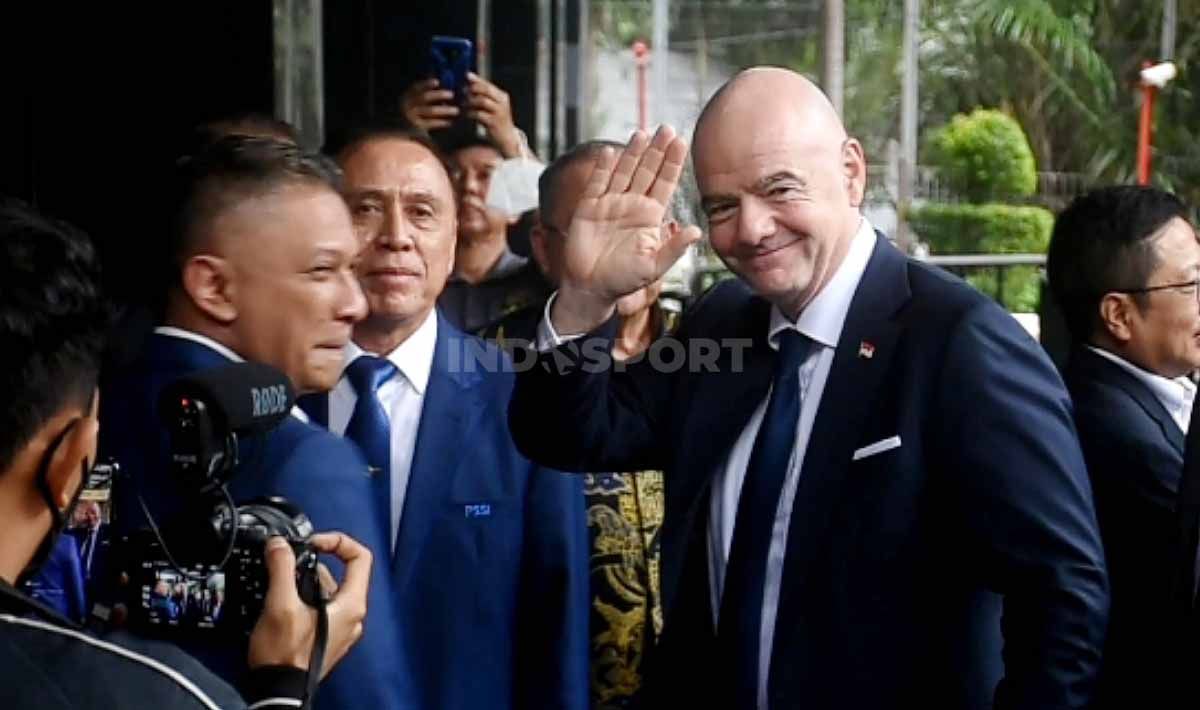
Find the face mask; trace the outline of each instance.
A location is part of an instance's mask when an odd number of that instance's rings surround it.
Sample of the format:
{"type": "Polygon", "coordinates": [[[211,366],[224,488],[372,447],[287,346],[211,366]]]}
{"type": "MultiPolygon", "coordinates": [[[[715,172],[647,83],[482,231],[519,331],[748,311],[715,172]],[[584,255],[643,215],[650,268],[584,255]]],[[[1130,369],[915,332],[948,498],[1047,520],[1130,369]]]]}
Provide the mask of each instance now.
{"type": "Polygon", "coordinates": [[[65,510],[59,510],[54,501],[54,497],[49,487],[48,476],[50,465],[54,455],[67,435],[79,420],[75,421],[56,437],[43,456],[38,468],[35,483],[42,497],[52,514],[52,524],[50,530],[18,579],[18,587],[22,586],[25,582],[39,571],[49,557],[55,546],[59,535],[64,531],[74,512],[89,476],[90,468],[86,458],[81,462],[81,480],[70,502],[65,510]]]}
{"type": "Polygon", "coordinates": [[[538,180],[545,166],[536,160],[525,157],[519,157],[501,162],[492,173],[489,190],[485,201],[488,206],[501,211],[510,216],[517,216],[538,206],[538,180]]]}

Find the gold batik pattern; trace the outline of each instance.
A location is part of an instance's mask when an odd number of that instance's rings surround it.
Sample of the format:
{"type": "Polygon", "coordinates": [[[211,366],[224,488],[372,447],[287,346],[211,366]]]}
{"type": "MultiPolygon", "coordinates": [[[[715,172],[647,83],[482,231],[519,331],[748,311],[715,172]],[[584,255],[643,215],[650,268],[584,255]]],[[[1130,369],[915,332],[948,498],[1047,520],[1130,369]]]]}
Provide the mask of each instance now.
{"type": "Polygon", "coordinates": [[[658,470],[632,474],[624,473],[586,474],[584,483],[591,543],[590,574],[592,600],[591,623],[591,684],[592,707],[598,710],[625,709],[640,685],[643,658],[663,626],[659,584],[659,532],[663,518],[663,475],[658,470]]]}

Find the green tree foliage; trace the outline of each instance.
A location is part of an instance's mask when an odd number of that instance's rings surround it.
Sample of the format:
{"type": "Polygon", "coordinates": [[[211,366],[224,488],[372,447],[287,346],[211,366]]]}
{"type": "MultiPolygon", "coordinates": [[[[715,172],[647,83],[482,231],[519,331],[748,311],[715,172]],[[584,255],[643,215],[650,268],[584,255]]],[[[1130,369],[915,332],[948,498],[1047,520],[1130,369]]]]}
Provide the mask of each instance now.
{"type": "Polygon", "coordinates": [[[1028,197],[1034,193],[1037,184],[1036,171],[1033,155],[1022,129],[1014,119],[999,111],[978,109],[968,115],[956,115],[949,124],[933,133],[929,155],[930,163],[938,168],[960,194],[975,203],[1028,197]]]}
{"type": "MultiPolygon", "coordinates": [[[[1136,75],[1143,61],[1158,61],[1162,14],[1161,0],[929,0],[923,4],[921,85],[923,126],[940,124],[954,114],[982,106],[1000,106],[1016,117],[1027,132],[1036,160],[1043,170],[1084,173],[1097,183],[1129,182],[1134,176],[1140,97],[1136,75]]],[[[1179,0],[1175,59],[1181,76],[1161,93],[1156,119],[1154,181],[1161,186],[1175,190],[1194,203],[1200,196],[1200,105],[1194,100],[1200,89],[1200,0],[1179,0]]]]}
{"type": "MultiPolygon", "coordinates": [[[[998,204],[929,204],[911,209],[908,215],[910,225],[930,247],[931,251],[940,254],[995,254],[1044,253],[1048,245],[1053,223],[1053,215],[1047,210],[1039,207],[998,204]]],[[[1033,312],[1037,310],[1039,299],[1040,269],[1035,266],[1010,266],[1002,269],[989,267],[971,270],[966,276],[968,283],[999,300],[1008,310],[1015,312],[1033,312]]]]}
{"type": "MultiPolygon", "coordinates": [[[[933,133],[930,153],[942,173],[970,203],[958,204],[928,204],[911,209],[907,216],[910,225],[932,252],[939,254],[1003,254],[1046,253],[1053,224],[1053,215],[1045,208],[999,203],[1004,200],[1021,200],[1032,195],[1036,187],[1036,169],[1032,153],[1021,126],[1011,117],[999,111],[979,109],[968,115],[957,115],[945,126],[933,133]]],[[[1019,312],[1035,311],[1038,303],[1040,274],[1035,266],[977,269],[967,275],[968,282],[999,300],[1008,309],[1019,312]]]]}
{"type": "MultiPolygon", "coordinates": [[[[1024,129],[1041,170],[1084,173],[1097,183],[1128,182],[1134,177],[1140,95],[1136,80],[1142,61],[1158,61],[1162,14],[1162,0],[921,0],[919,130],[942,125],[956,115],[982,106],[999,107],[1017,119],[1024,129]]],[[[671,43],[691,52],[702,41],[708,55],[734,68],[765,63],[790,67],[817,79],[821,64],[821,0],[671,0],[671,43]]],[[[898,137],[901,55],[902,3],[898,0],[845,0],[845,115],[848,129],[862,141],[872,162],[882,162],[887,139],[898,137]]],[[[1181,75],[1159,95],[1154,140],[1154,181],[1180,193],[1193,204],[1200,203],[1200,0],[1178,0],[1175,58],[1181,75]]],[[[607,16],[613,29],[600,31],[626,46],[633,38],[650,36],[651,0],[594,0],[594,26],[601,29],[607,16]]]]}
{"type": "MultiPolygon", "coordinates": [[[[922,0],[919,45],[919,134],[981,107],[997,107],[1020,123],[1037,166],[1043,171],[1081,173],[1098,185],[1133,181],[1141,96],[1136,77],[1143,61],[1159,61],[1162,14],[1162,0],[922,0]]],[[[671,44],[734,68],[757,64],[786,65],[819,81],[821,64],[821,0],[671,0],[671,44]]],[[[845,120],[849,131],[863,142],[870,163],[883,163],[887,140],[899,138],[902,7],[900,0],[845,0],[845,120]]],[[[1200,0],[1178,0],[1175,57],[1180,76],[1158,95],[1154,137],[1153,182],[1176,192],[1193,205],[1200,204],[1200,0]]],[[[650,36],[651,0],[593,0],[595,21],[607,15],[623,22],[620,43],[650,36]]],[[[925,163],[932,157],[923,151],[918,160],[925,163]]]]}
{"type": "Polygon", "coordinates": [[[1044,253],[1048,245],[1054,218],[1049,211],[1039,207],[1001,204],[940,204],[932,203],[910,210],[909,222],[935,252],[941,254],[969,254],[990,253],[999,254],[1044,253]]]}

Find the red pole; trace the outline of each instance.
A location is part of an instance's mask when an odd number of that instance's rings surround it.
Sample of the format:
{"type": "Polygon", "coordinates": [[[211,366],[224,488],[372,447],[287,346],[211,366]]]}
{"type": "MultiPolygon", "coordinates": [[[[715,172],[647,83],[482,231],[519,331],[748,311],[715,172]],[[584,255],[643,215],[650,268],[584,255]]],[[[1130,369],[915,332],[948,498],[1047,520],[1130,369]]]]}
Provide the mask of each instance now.
{"type": "MultiPolygon", "coordinates": [[[[1143,100],[1140,117],[1138,136],[1137,169],[1137,180],[1139,185],[1148,185],[1150,180],[1153,113],[1156,87],[1150,84],[1142,82],[1143,100]]],[[[1147,62],[1144,66],[1151,66],[1147,62]]]]}
{"type": "Polygon", "coordinates": [[[633,43],[632,48],[635,59],[637,78],[638,124],[640,130],[645,131],[647,127],[647,117],[646,112],[647,100],[646,71],[648,48],[644,42],[638,40],[633,43]]]}

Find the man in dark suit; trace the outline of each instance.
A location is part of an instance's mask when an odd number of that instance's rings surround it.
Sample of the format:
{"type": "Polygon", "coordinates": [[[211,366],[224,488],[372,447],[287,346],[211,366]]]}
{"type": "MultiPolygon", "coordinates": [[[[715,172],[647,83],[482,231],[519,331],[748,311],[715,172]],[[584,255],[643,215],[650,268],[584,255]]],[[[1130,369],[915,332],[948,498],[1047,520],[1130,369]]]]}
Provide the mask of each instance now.
{"type": "MultiPolygon", "coordinates": [[[[0,518],[5,524],[0,540],[0,705],[7,710],[87,710],[97,708],[154,708],[162,710],[297,708],[305,696],[305,674],[318,624],[316,613],[299,598],[295,582],[296,559],[289,545],[279,538],[267,542],[263,555],[269,586],[260,622],[252,632],[244,662],[249,671],[241,678],[245,699],[194,660],[165,643],[150,643],[119,632],[100,640],[18,589],[54,551],[69,547],[78,566],[78,549],[72,537],[61,535],[87,485],[107,478],[94,468],[100,425],[97,383],[108,322],[108,308],[101,293],[98,258],[89,238],[67,225],[44,217],[22,204],[0,199],[0,316],[0,388],[9,400],[0,409],[0,518]]],[[[347,566],[342,588],[330,588],[325,671],[334,666],[361,635],[372,561],[369,551],[343,534],[320,534],[312,537],[313,548],[337,555],[347,566]]],[[[147,591],[148,598],[169,599],[168,580],[162,578],[147,591]]]]}
{"type": "MultiPolygon", "coordinates": [[[[142,494],[159,524],[170,521],[185,505],[178,484],[170,479],[168,442],[157,412],[160,390],[178,377],[244,360],[266,363],[284,371],[299,392],[325,391],[335,383],[340,370],[341,349],[348,341],[353,323],[365,315],[365,302],[351,269],[359,247],[348,212],[338,190],[338,174],[323,158],[305,153],[292,144],[262,138],[230,137],[212,143],[180,162],[177,215],[171,252],[176,273],[167,298],[164,324],[154,331],[139,357],[127,369],[107,375],[102,385],[101,455],[115,457],[134,484],[113,489],[120,534],[144,523],[135,494],[142,494]]],[[[318,529],[341,529],[374,550],[386,543],[386,521],[375,516],[365,463],[353,446],[302,420],[298,409],[263,440],[239,441],[240,461],[228,486],[235,502],[266,495],[284,496],[307,514],[318,529]]],[[[376,554],[364,639],[321,688],[318,707],[406,707],[405,690],[392,675],[399,655],[394,635],[399,627],[389,595],[386,558],[376,554]]],[[[187,648],[226,677],[241,674],[240,657],[223,637],[187,648]]]]}
{"type": "Polygon", "coordinates": [[[548,306],[540,338],[548,347],[536,365],[519,373],[509,418],[518,446],[536,460],[566,470],[665,469],[666,511],[662,540],[665,623],[647,707],[810,708],[1078,708],[1091,699],[1109,605],[1106,574],[1090,491],[1065,389],[1045,355],[1009,315],[955,278],[904,258],[861,217],[867,167],[860,144],[847,136],[835,111],[812,82],[784,69],[752,69],[735,76],[706,106],[696,126],[694,164],[714,250],[737,275],[700,300],[672,343],[656,342],[644,363],[617,372],[604,362],[616,299],[657,279],[700,233],[693,227],[660,232],[665,207],[681,174],[687,146],[664,126],[652,139],[638,132],[623,152],[600,160],[569,228],[563,285],[548,306]]]}
{"type": "Polygon", "coordinates": [[[1057,219],[1048,254],[1048,280],[1075,342],[1063,373],[1074,403],[1074,416],[1093,487],[1112,586],[1112,611],[1096,705],[1121,709],[1152,701],[1160,691],[1175,621],[1169,601],[1176,550],[1176,503],[1183,466],[1184,444],[1196,389],[1188,375],[1200,366],[1200,243],[1187,219],[1187,207],[1173,195],[1150,187],[1122,186],[1098,189],[1076,199],[1057,219]]]}
{"type": "Polygon", "coordinates": [[[1179,486],[1176,542],[1172,576],[1171,607],[1176,616],[1171,628],[1174,632],[1173,646],[1176,650],[1173,666],[1177,696],[1182,702],[1175,703],[1174,707],[1185,707],[1193,701],[1194,670],[1200,662],[1200,645],[1196,641],[1200,636],[1200,532],[1200,408],[1193,407],[1186,441],[1183,467],[1179,486]]]}
{"type": "Polygon", "coordinates": [[[108,529],[102,519],[99,503],[93,500],[81,501],[75,512],[74,525],[67,530],[77,543],[85,582],[90,584],[93,577],[93,570],[103,570],[109,542],[108,529]]]}
{"type": "Polygon", "coordinates": [[[30,595],[48,605],[68,618],[78,621],[84,620],[89,612],[96,580],[93,570],[104,570],[110,543],[107,526],[102,521],[98,502],[84,499],[77,506],[72,524],[55,546],[55,550],[39,574],[30,581],[28,589],[30,595]]]}
{"type": "Polygon", "coordinates": [[[415,707],[442,710],[482,708],[587,708],[587,536],[580,480],[535,465],[515,451],[505,418],[513,380],[511,364],[498,348],[457,330],[434,308],[455,256],[455,193],[447,173],[430,142],[420,134],[384,128],[364,131],[337,154],[345,174],[345,196],[364,248],[356,271],[369,305],[369,316],[356,326],[345,354],[344,374],[331,392],[303,403],[312,418],[360,445],[371,468],[378,513],[390,522],[389,542],[375,552],[391,564],[390,577],[402,622],[395,631],[411,673],[404,682],[413,689],[415,707]]]}

